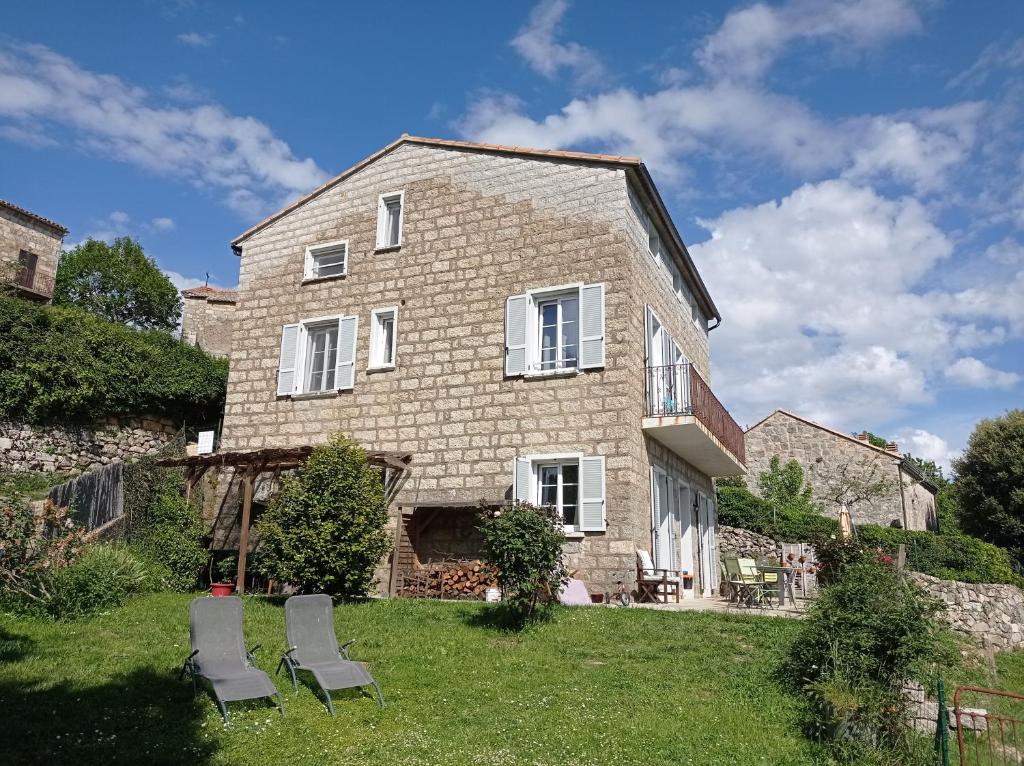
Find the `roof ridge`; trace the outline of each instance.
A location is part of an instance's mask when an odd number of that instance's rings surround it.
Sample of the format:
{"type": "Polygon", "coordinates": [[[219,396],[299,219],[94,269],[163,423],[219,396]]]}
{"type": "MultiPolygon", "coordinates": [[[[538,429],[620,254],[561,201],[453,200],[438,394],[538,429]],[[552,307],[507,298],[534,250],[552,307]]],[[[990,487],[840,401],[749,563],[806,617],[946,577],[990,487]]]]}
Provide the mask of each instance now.
{"type": "Polygon", "coordinates": [[[52,220],[21,207],[4,199],[0,199],[0,206],[5,207],[15,212],[26,216],[63,234],[68,234],[68,229],[62,225],[52,220]]]}
{"type": "Polygon", "coordinates": [[[875,451],[897,460],[903,460],[904,456],[902,454],[890,452],[886,449],[877,447],[869,442],[863,441],[854,436],[824,425],[797,414],[784,408],[776,408],[774,411],[753,426],[747,429],[744,433],[748,433],[761,425],[771,417],[778,413],[783,414],[819,429],[841,437],[859,445],[867,447],[875,451]]]}

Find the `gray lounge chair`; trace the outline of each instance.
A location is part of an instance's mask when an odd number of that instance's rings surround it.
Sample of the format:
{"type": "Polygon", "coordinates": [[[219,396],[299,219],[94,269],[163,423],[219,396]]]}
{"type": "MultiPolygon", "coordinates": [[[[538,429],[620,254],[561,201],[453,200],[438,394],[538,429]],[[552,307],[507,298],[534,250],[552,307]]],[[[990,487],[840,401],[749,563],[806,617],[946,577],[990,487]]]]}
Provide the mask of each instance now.
{"type": "Polygon", "coordinates": [[[192,601],[190,608],[190,638],[193,651],[183,665],[180,677],[189,672],[195,692],[197,678],[204,678],[210,683],[216,701],[226,725],[228,721],[226,702],[276,696],[279,710],[284,715],[283,699],[268,675],[254,666],[252,654],[259,646],[247,650],[244,644],[243,629],[243,604],[239,597],[201,597],[192,601]]]}
{"type": "Polygon", "coordinates": [[[298,687],[296,671],[309,671],[323,692],[330,715],[335,715],[330,690],[372,686],[376,691],[380,707],[384,709],[385,703],[380,687],[369,673],[365,664],[350,660],[348,649],[356,639],[352,639],[339,648],[334,628],[332,598],[325,594],[291,596],[285,603],[286,631],[289,647],[278,666],[278,673],[284,666],[289,670],[294,688],[298,687]]]}

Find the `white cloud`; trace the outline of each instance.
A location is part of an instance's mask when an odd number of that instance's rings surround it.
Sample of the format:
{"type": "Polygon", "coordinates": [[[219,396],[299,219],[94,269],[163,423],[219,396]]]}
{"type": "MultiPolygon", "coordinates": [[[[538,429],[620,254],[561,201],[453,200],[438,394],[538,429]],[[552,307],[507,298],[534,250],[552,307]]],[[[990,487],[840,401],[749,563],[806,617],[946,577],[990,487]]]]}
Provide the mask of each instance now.
{"type": "Polygon", "coordinates": [[[950,80],[947,86],[952,88],[963,87],[976,87],[985,83],[993,73],[999,70],[1020,68],[1024,66],[1024,36],[1008,43],[1002,41],[988,45],[982,52],[976,61],[967,69],[950,80]]]}
{"type": "MultiPolygon", "coordinates": [[[[190,277],[183,275],[176,271],[163,269],[163,272],[179,291],[209,284],[210,287],[225,289],[223,285],[218,284],[214,282],[208,282],[207,278],[190,277]]],[[[229,290],[235,288],[225,288],[229,290]]]]}
{"type": "Polygon", "coordinates": [[[182,44],[191,47],[209,47],[213,44],[215,36],[209,33],[190,32],[177,35],[176,40],[182,44]]]}
{"type": "Polygon", "coordinates": [[[173,219],[166,217],[157,217],[150,220],[150,225],[154,230],[162,232],[168,232],[174,230],[176,225],[173,219]]]}
{"type": "Polygon", "coordinates": [[[182,178],[198,187],[221,191],[227,204],[250,218],[271,210],[286,198],[305,192],[322,182],[328,175],[311,159],[298,159],[286,143],[274,135],[267,125],[254,118],[233,115],[217,103],[187,108],[156,104],[145,91],[114,76],[84,70],[73,61],[37,44],[0,48],[0,120],[15,126],[37,123],[58,124],[70,130],[76,145],[164,176],[182,178]]]}
{"type": "Polygon", "coordinates": [[[712,334],[716,389],[743,422],[753,422],[780,405],[840,427],[858,428],[867,413],[882,423],[932,399],[934,386],[957,353],[1023,334],[1024,274],[995,284],[983,283],[955,292],[922,289],[935,269],[952,255],[953,243],[935,224],[928,210],[912,197],[889,199],[844,179],[804,185],[781,200],[729,211],[704,224],[711,238],[689,248],[725,319],[712,334]]]}
{"type": "Polygon", "coordinates": [[[715,78],[736,79],[755,79],[764,73],[782,54],[786,47],[800,40],[824,39],[831,42],[847,56],[852,50],[865,48],[920,30],[921,21],[912,3],[907,0],[791,0],[781,5],[754,4],[728,14],[720,27],[706,39],[697,54],[698,63],[715,78]]]}
{"type": "Polygon", "coordinates": [[[552,79],[563,69],[569,69],[577,82],[583,85],[596,84],[603,74],[603,67],[597,55],[591,50],[575,42],[557,42],[559,24],[570,6],[568,0],[542,0],[532,9],[527,23],[511,41],[511,45],[537,73],[552,79]]]}
{"type": "Polygon", "coordinates": [[[924,429],[908,427],[897,431],[894,438],[903,453],[925,461],[934,461],[948,477],[952,460],[959,456],[959,452],[951,448],[945,439],[924,429]]]}
{"type": "Polygon", "coordinates": [[[952,384],[973,388],[1011,388],[1020,381],[1020,375],[1016,373],[998,370],[973,357],[961,357],[945,369],[945,376],[952,384]]]}

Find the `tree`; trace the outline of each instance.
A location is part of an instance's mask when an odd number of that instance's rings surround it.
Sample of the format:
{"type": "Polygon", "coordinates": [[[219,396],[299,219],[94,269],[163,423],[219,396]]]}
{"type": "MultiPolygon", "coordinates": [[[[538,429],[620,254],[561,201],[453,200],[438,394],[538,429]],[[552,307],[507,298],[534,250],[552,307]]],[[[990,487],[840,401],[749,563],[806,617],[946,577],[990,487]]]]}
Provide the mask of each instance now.
{"type": "Polygon", "coordinates": [[[139,243],[126,236],[114,240],[112,244],[90,239],[62,255],[58,265],[53,304],[77,306],[107,319],[144,329],[175,330],[181,317],[182,304],[179,292],[151,258],[147,257],[139,243]]]}
{"type": "Polygon", "coordinates": [[[1001,417],[982,420],[976,427],[962,456],[954,461],[953,466],[956,477],[954,484],[955,492],[960,508],[961,525],[966,532],[1011,550],[1019,561],[1024,557],[1024,410],[1016,409],[1001,417]]]}
{"type": "Polygon", "coordinates": [[[283,479],[281,491],[273,497],[257,526],[260,543],[261,569],[273,579],[296,586],[302,593],[323,592],[349,597],[364,596],[370,588],[375,568],[390,546],[390,539],[385,529],[388,513],[380,469],[370,466],[364,450],[354,442],[342,436],[334,436],[328,444],[315,449],[297,474],[283,479]]]}
{"type": "Polygon", "coordinates": [[[820,509],[812,500],[812,487],[804,484],[804,472],[798,460],[791,459],[782,465],[779,456],[773,456],[770,460],[769,469],[759,475],[758,483],[761,497],[770,504],[775,512],[820,513],[820,509]]]}
{"type": "Polygon", "coordinates": [[[817,495],[837,506],[845,506],[852,512],[855,506],[873,501],[887,496],[898,487],[895,480],[885,476],[883,465],[877,460],[868,457],[857,461],[836,464],[826,463],[822,458],[818,458],[811,468],[816,480],[817,495]]]}
{"type": "Polygon", "coordinates": [[[888,440],[873,433],[865,430],[863,433],[867,438],[867,442],[873,446],[884,449],[888,446],[888,440]]]}

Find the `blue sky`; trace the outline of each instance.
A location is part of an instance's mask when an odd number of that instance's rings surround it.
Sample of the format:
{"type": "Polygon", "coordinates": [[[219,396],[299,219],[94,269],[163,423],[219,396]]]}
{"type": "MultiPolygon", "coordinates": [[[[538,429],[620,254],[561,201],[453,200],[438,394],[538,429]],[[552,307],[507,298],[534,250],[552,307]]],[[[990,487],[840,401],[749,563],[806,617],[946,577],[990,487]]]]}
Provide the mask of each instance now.
{"type": "Polygon", "coordinates": [[[0,41],[0,196],[69,226],[69,243],[130,233],[179,284],[236,284],[238,266],[227,242],[258,219],[404,133],[636,154],[646,159],[725,319],[712,337],[714,387],[741,424],[751,424],[779,405],[850,431],[866,428],[899,439],[904,448],[944,463],[963,445],[975,421],[1021,404],[1024,356],[1024,6],[1012,0],[975,3],[929,0],[787,0],[769,3],[477,2],[370,4],[148,1],[105,4],[39,2],[8,8],[0,41]]]}

